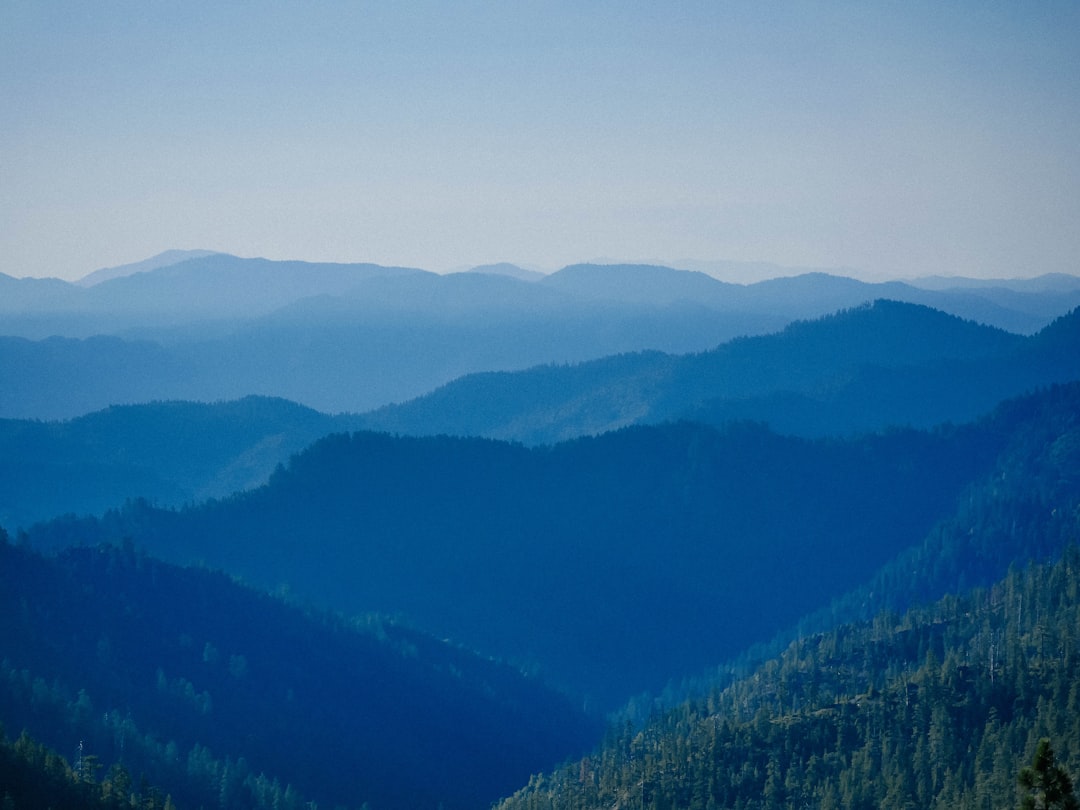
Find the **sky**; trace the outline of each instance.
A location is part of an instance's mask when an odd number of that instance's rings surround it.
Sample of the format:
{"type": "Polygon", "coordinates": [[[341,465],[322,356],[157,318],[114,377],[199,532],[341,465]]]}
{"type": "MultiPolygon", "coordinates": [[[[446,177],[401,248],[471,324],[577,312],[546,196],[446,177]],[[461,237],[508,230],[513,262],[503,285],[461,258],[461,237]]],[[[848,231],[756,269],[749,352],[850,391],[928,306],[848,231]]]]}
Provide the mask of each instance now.
{"type": "Polygon", "coordinates": [[[208,249],[276,259],[372,262],[442,271],[503,260],[547,270],[598,258],[675,263],[685,259],[770,262],[791,267],[830,267],[870,280],[939,274],[1014,278],[1080,270],[1080,2],[1068,2],[634,2],[205,2],[0,0],[0,273],[77,279],[98,268],[138,261],[168,249],[208,249]]]}

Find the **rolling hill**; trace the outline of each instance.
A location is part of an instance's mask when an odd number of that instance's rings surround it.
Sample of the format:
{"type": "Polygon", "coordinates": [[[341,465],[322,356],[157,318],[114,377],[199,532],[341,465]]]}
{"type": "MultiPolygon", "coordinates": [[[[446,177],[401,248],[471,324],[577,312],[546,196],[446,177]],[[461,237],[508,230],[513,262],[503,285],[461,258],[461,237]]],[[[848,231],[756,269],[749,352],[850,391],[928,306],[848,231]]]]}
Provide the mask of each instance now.
{"type": "Polygon", "coordinates": [[[469,375],[416,400],[363,415],[366,428],[413,435],[474,435],[539,444],[640,424],[653,424],[681,418],[717,425],[734,420],[760,420],[783,432],[805,436],[840,435],[879,430],[895,424],[928,427],[946,421],[968,421],[1006,398],[1039,386],[1080,378],[1080,309],[1064,316],[1035,336],[1025,338],[916,305],[881,300],[814,321],[797,322],[775,334],[735,340],[707,352],[678,356],[655,352],[623,355],[569,366],[546,366],[523,371],[469,375]]]}
{"type": "Polygon", "coordinates": [[[512,669],[381,617],[348,618],[311,611],[243,586],[216,571],[171,566],[124,547],[77,548],[46,558],[12,545],[0,535],[0,714],[7,728],[31,730],[34,737],[60,751],[92,759],[114,783],[126,771],[131,788],[148,780],[168,792],[179,807],[301,808],[310,800],[325,806],[411,810],[416,807],[466,808],[487,804],[526,779],[531,770],[548,767],[592,744],[601,726],[566,699],[512,669]]]}
{"type": "MultiPolygon", "coordinates": [[[[733,341],[706,353],[679,356],[655,352],[624,354],[579,364],[539,366],[523,372],[471,374],[416,401],[366,414],[329,416],[280,399],[253,397],[209,404],[174,401],[112,407],[67,421],[0,420],[0,524],[13,530],[62,513],[98,514],[131,498],[144,498],[161,506],[176,506],[210,497],[220,498],[264,483],[276,466],[325,434],[364,428],[413,435],[473,435],[538,445],[629,426],[685,419],[719,426],[741,419],[762,422],[783,433],[814,437],[882,430],[893,424],[928,427],[941,422],[970,420],[1004,398],[1043,385],[1080,377],[1080,317],[1074,312],[1026,339],[914,305],[879,302],[814,321],[796,323],[777,334],[733,341]]],[[[166,377],[171,367],[153,344],[133,344],[99,337],[120,353],[136,385],[140,368],[148,376],[166,377]]],[[[84,396],[91,393],[99,368],[88,356],[66,374],[84,396]]],[[[14,339],[0,344],[23,351],[23,365],[35,362],[36,353],[65,339],[36,343],[14,339]]],[[[319,376],[297,360],[296,384],[319,376]]],[[[43,388],[36,393],[43,402],[53,402],[61,393],[43,388]]]]}
{"type": "Polygon", "coordinates": [[[973,426],[925,432],[903,430],[852,440],[810,441],[777,435],[757,426],[736,426],[720,431],[687,423],[631,429],[535,450],[483,439],[409,438],[363,433],[327,437],[296,457],[263,487],[224,500],[168,511],[137,501],[100,519],[63,519],[31,529],[28,540],[44,549],[130,537],[153,554],[177,562],[203,561],[271,589],[286,584],[296,594],[345,612],[389,611],[480,650],[539,666],[557,682],[611,706],[638,690],[660,687],[668,678],[709,665],[773,633],[863,582],[895,555],[918,544],[956,509],[966,489],[989,474],[1027,422],[1060,417],[1060,431],[1073,431],[1080,389],[1035,396],[1028,407],[1007,409],[973,426]]]}
{"type": "Polygon", "coordinates": [[[798,319],[816,318],[883,297],[921,304],[1021,334],[1031,334],[1080,303],[1080,291],[1061,284],[925,289],[902,283],[874,284],[818,273],[746,285],[728,284],[701,273],[641,265],[573,265],[533,281],[502,272],[469,272],[441,275],[413,268],[248,259],[212,253],[133,272],[120,268],[88,287],[50,279],[0,278],[0,332],[7,344],[0,360],[0,378],[5,382],[0,418],[68,418],[113,405],[173,398],[210,402],[253,394],[286,398],[328,413],[365,411],[415,398],[470,372],[521,370],[540,364],[581,362],[615,354],[651,350],[682,354],[709,350],[736,337],[771,333],[798,319]],[[100,337],[150,344],[162,357],[160,373],[129,374],[125,356],[144,350],[90,339],[100,337]],[[97,371],[92,377],[68,376],[88,358],[97,371]]]}
{"type": "Polygon", "coordinates": [[[355,426],[356,420],[346,416],[332,417],[283,400],[250,397],[226,403],[156,402],[143,405],[115,406],[64,422],[29,420],[0,420],[0,524],[11,530],[66,513],[99,514],[132,498],[142,498],[162,506],[175,506],[226,495],[263,484],[277,466],[324,435],[355,426]]]}

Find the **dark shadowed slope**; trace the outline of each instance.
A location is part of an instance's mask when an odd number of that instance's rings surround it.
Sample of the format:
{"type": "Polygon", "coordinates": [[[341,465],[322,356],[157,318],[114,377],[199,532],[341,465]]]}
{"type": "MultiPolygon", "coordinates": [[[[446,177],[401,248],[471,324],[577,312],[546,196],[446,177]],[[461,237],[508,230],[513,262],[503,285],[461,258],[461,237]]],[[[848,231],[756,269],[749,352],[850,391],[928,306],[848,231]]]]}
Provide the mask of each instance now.
{"type": "Polygon", "coordinates": [[[265,483],[276,466],[324,435],[349,428],[355,421],[347,417],[331,417],[283,400],[250,397],[227,403],[156,402],[144,405],[116,406],[65,422],[44,422],[33,420],[0,420],[0,524],[13,529],[65,513],[98,514],[131,498],[143,498],[162,506],[175,506],[212,497],[221,497],[265,483]]]}
{"type": "Polygon", "coordinates": [[[562,698],[516,671],[392,622],[371,618],[352,620],[305,611],[239,585],[219,573],[173,567],[125,548],[83,548],[47,559],[0,541],[0,720],[6,728],[28,728],[35,737],[66,753],[79,744],[106,770],[121,760],[137,784],[140,772],[186,807],[272,808],[301,806],[309,798],[321,806],[358,808],[366,801],[386,810],[442,806],[461,809],[485,805],[524,781],[531,771],[552,766],[595,742],[598,727],[562,698]]]}
{"type": "Polygon", "coordinates": [[[810,441],[782,437],[752,426],[720,432],[688,424],[633,429],[538,450],[478,439],[407,439],[368,434],[329,437],[298,456],[265,487],[227,500],[173,513],[136,503],[99,521],[59,521],[31,530],[31,541],[50,546],[130,536],[153,552],[180,561],[201,559],[273,588],[287,582],[295,592],[345,610],[397,610],[425,627],[488,651],[539,663],[564,684],[588,692],[608,705],[640,689],[659,686],[675,673],[695,671],[771,634],[860,583],[899,552],[920,542],[936,523],[951,514],[963,489],[988,472],[1026,418],[1041,418],[1045,407],[1075,408],[1080,391],[1069,388],[1068,395],[1025,410],[1005,412],[974,427],[925,433],[901,431],[854,441],[810,441]]]}

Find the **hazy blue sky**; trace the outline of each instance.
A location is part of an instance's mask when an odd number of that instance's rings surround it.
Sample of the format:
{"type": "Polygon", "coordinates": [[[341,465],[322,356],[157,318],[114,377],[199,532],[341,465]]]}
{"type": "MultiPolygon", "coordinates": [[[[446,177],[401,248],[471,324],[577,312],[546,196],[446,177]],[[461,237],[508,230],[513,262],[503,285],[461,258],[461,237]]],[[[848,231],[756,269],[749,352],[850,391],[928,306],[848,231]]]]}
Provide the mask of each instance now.
{"type": "Polygon", "coordinates": [[[775,3],[769,2],[307,2],[285,3],[0,0],[0,273],[77,278],[96,268],[135,261],[169,248],[208,248],[249,256],[406,264],[435,270],[504,260],[550,268],[603,256],[624,259],[733,259],[848,268],[870,277],[939,273],[994,276],[1080,270],[1080,2],[775,3]]]}

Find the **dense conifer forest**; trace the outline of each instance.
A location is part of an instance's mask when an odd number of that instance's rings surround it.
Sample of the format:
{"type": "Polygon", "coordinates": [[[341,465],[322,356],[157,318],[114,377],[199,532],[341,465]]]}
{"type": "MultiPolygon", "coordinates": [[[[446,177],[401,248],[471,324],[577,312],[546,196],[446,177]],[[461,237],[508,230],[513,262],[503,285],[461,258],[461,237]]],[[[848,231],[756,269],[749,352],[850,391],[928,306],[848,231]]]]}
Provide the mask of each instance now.
{"type": "Polygon", "coordinates": [[[628,722],[613,726],[600,749],[548,775],[534,777],[526,788],[500,804],[500,810],[583,810],[594,808],[877,808],[1015,808],[1023,798],[1018,778],[1046,739],[1065,773],[1080,774],[1080,549],[1071,545],[1056,564],[1016,568],[1000,583],[899,615],[890,613],[793,642],[779,657],[767,661],[726,687],[651,716],[641,729],[628,722]]]}
{"type": "Polygon", "coordinates": [[[220,572],[173,566],[140,554],[132,545],[73,548],[47,558],[7,541],[0,533],[0,715],[6,728],[26,730],[74,763],[77,745],[103,767],[99,780],[118,764],[136,780],[164,786],[179,805],[257,810],[300,807],[309,799],[324,806],[356,808],[367,802],[380,810],[421,806],[474,807],[516,787],[531,771],[559,760],[567,750],[586,750],[602,727],[566,698],[504,665],[378,616],[351,618],[313,611],[243,586],[220,572]]]}
{"type": "Polygon", "coordinates": [[[0,809],[5,810],[38,810],[42,808],[62,808],[66,810],[120,810],[124,808],[138,808],[142,810],[177,810],[172,797],[142,780],[137,786],[125,767],[115,762],[102,777],[101,765],[96,755],[79,753],[72,763],[53,750],[31,738],[25,731],[14,741],[7,740],[0,728],[0,809]]]}

